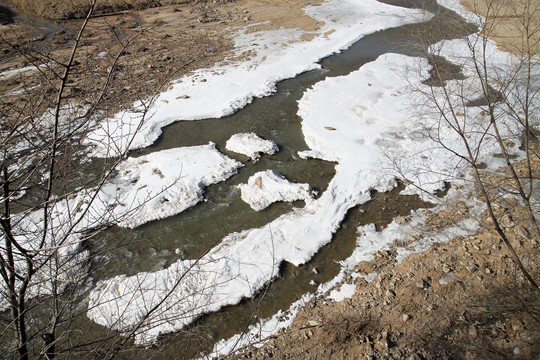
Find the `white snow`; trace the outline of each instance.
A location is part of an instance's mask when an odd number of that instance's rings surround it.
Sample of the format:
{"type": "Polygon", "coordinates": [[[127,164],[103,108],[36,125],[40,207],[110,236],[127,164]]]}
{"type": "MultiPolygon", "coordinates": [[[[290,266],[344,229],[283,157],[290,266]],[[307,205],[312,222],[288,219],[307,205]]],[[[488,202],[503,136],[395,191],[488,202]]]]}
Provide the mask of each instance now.
{"type": "Polygon", "coordinates": [[[311,187],[307,184],[301,184],[289,182],[283,175],[271,170],[267,170],[256,173],[248,179],[248,183],[239,185],[241,192],[241,197],[243,201],[249,204],[252,209],[259,211],[264,209],[273,203],[278,201],[289,202],[300,200],[309,201],[313,196],[311,187]]]}
{"type": "Polygon", "coordinates": [[[356,286],[355,284],[351,284],[345,283],[340,286],[336,289],[333,289],[328,296],[328,298],[337,302],[340,302],[346,299],[348,299],[352,297],[356,292],[356,286]]]}
{"type": "MultiPolygon", "coordinates": [[[[136,343],[148,343],[154,341],[159,334],[179,330],[201,314],[217,310],[223,306],[235,304],[244,297],[251,296],[277,275],[280,263],[286,261],[296,265],[304,264],[324,245],[331,241],[333,235],[349,208],[370,199],[370,189],[387,190],[394,186],[394,176],[390,174],[380,176],[369,168],[368,162],[356,161],[367,147],[352,147],[348,144],[359,144],[368,139],[354,139],[338,145],[341,150],[339,158],[346,157],[350,160],[338,165],[336,175],[320,198],[280,217],[264,227],[231,234],[224,238],[221,244],[198,261],[196,268],[183,275],[181,283],[177,285],[177,268],[186,269],[187,261],[182,261],[161,272],[143,275],[149,284],[158,279],[164,279],[145,291],[140,291],[141,280],[140,276],[127,277],[119,276],[99,283],[90,295],[88,317],[99,324],[123,331],[138,323],[143,311],[159,303],[160,295],[170,292],[170,296],[148,320],[144,321],[136,335],[136,343]],[[347,153],[360,150],[353,156],[347,153]]],[[[300,71],[295,61],[319,58],[321,54],[319,47],[336,51],[372,31],[418,20],[421,13],[369,1],[330,1],[311,10],[322,16],[338,17],[332,25],[338,30],[330,36],[331,42],[326,38],[319,38],[308,44],[300,43],[312,50],[305,49],[300,56],[285,58],[289,62],[286,67],[279,61],[280,72],[293,69],[289,77],[300,71]],[[355,23],[341,23],[341,19],[355,23]],[[315,51],[317,56],[308,56],[315,51]]],[[[341,98],[330,119],[347,123],[351,120],[342,114],[344,109],[341,92],[334,97],[341,98]]],[[[307,116],[301,111],[305,123],[320,122],[321,117],[328,119],[324,110],[316,116],[307,116]]],[[[383,80],[395,88],[403,84],[404,80],[394,81],[395,76],[383,80]]],[[[249,73],[257,73],[266,62],[249,73]]],[[[365,106],[371,106],[372,100],[368,98],[365,106]]],[[[206,87],[212,80],[198,85],[206,87]]],[[[369,164],[374,160],[374,156],[368,156],[369,164]]],[[[303,99],[300,108],[310,100],[303,99]]],[[[380,117],[388,115],[384,110],[380,117]]],[[[272,64],[273,56],[267,64],[272,64]]],[[[378,70],[386,70],[383,65],[378,70]]]]}
{"type": "MultiPolygon", "coordinates": [[[[404,175],[430,191],[437,189],[447,180],[462,176],[463,167],[455,158],[437,146],[423,133],[429,118],[414,116],[418,110],[410,92],[410,86],[421,87],[423,77],[427,77],[427,63],[423,63],[424,73],[411,72],[417,76],[406,79],[397,69],[417,68],[418,63],[425,60],[387,53],[348,76],[328,79],[316,85],[304,95],[299,105],[299,112],[303,119],[303,130],[312,153],[329,160],[337,161],[336,174],[320,198],[275,220],[264,227],[227,235],[221,244],[197,262],[195,268],[184,274],[180,283],[176,284],[178,269],[186,269],[191,261],[182,261],[161,272],[144,274],[144,285],[152,284],[147,291],[141,291],[141,274],[131,277],[119,276],[102,282],[91,292],[89,317],[100,324],[123,331],[138,323],[144,309],[151,308],[159,302],[162,294],[172,292],[170,296],[140,329],[135,339],[139,344],[153,341],[160,333],[178,330],[200,315],[237,302],[253,294],[276,275],[281,262],[286,261],[296,265],[304,264],[324,245],[329,242],[349,208],[370,199],[371,189],[388,190],[394,186],[394,177],[404,175]]],[[[390,239],[366,226],[366,243],[361,246],[365,257],[390,239]]],[[[450,130],[443,128],[443,135],[454,146],[461,146],[450,130]]],[[[482,154],[488,161],[489,154],[482,154]]]]}
{"type": "Polygon", "coordinates": [[[215,144],[211,143],[206,145],[165,150],[153,153],[137,158],[129,158],[118,166],[118,176],[102,189],[99,197],[101,201],[109,207],[116,218],[118,225],[133,228],[150,221],[167,217],[177,214],[196,204],[203,199],[203,192],[206,186],[223,181],[233,175],[242,164],[222,154],[215,149],[215,144]]]}
{"type": "Polygon", "coordinates": [[[99,123],[87,142],[95,146],[94,155],[105,157],[111,156],[127,147],[134,149],[150,145],[160,136],[162,127],[179,120],[194,120],[208,118],[217,118],[229,115],[251,102],[254,97],[266,96],[275,91],[275,85],[278,81],[293,77],[300,73],[320,67],[317,62],[322,58],[346,48],[364,36],[380,30],[429,19],[431,15],[421,11],[387,5],[374,0],[329,0],[318,6],[307,7],[306,13],[323,24],[318,31],[320,35],[308,42],[301,39],[305,32],[295,29],[280,29],[275,31],[246,33],[246,29],[234,37],[237,54],[249,51],[256,54],[249,61],[233,63],[228,60],[209,69],[200,69],[173,84],[170,89],[162,93],[153,101],[148,114],[143,114],[143,105],[139,102],[133,104],[132,110],[119,113],[112,118],[99,123]]]}
{"type": "MultiPolygon", "coordinates": [[[[242,164],[222,154],[212,144],[166,150],[135,158],[128,158],[117,167],[118,174],[98,188],[83,189],[63,199],[57,199],[49,207],[49,223],[44,246],[39,254],[45,259],[52,249],[59,248],[59,263],[46,266],[33,278],[34,282],[30,286],[30,297],[50,293],[51,282],[46,280],[58,278],[61,282],[66,283],[79,280],[84,274],[83,263],[88,253],[81,252],[80,245],[86,230],[103,227],[112,224],[133,228],[150,221],[178,214],[202,200],[205,187],[224,180],[233,175],[242,164]]],[[[13,230],[19,243],[26,248],[37,250],[40,242],[44,224],[43,209],[13,216],[13,230]]],[[[0,288],[0,310],[7,306],[5,292],[0,288]]],[[[21,254],[15,251],[18,265],[24,267],[25,262],[21,254]]]]}
{"type": "Polygon", "coordinates": [[[38,70],[41,68],[46,67],[49,65],[47,64],[42,64],[38,66],[32,65],[26,67],[10,70],[5,71],[1,73],[0,74],[0,78],[3,79],[7,79],[13,76],[18,75],[19,75],[25,72],[38,70]]]}
{"type": "Polygon", "coordinates": [[[248,156],[255,162],[261,157],[261,153],[271,155],[279,151],[279,147],[272,141],[263,139],[252,132],[250,133],[246,133],[234,134],[226,143],[226,149],[230,151],[248,156]]]}

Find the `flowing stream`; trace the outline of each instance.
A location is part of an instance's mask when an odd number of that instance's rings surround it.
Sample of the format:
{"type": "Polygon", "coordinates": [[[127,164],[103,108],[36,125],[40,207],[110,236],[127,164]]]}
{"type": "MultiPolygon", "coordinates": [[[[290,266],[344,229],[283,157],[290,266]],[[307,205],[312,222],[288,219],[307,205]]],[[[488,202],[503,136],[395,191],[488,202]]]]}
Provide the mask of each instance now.
{"type": "MultiPolygon", "coordinates": [[[[419,33],[425,31],[441,34],[437,40],[449,37],[448,20],[453,14],[432,5],[437,16],[428,23],[404,26],[379,32],[365,37],[347,50],[320,61],[322,69],[307,72],[278,84],[276,94],[256,100],[235,114],[225,118],[178,122],[163,129],[163,134],[153,146],[134,152],[133,157],[173,147],[200,145],[213,141],[220,151],[247,164],[236,175],[224,182],[209,187],[205,193],[205,201],[179,215],[150,223],[133,230],[114,228],[109,230],[89,246],[95,260],[93,274],[95,280],[104,279],[120,274],[132,275],[142,271],[156,271],[180,259],[195,259],[229,233],[262,226],[303,203],[277,203],[257,213],[241,200],[237,185],[243,183],[256,172],[270,169],[279,172],[291,181],[308,183],[321,194],[335,173],[335,164],[313,159],[305,160],[298,158],[297,152],[307,149],[301,130],[301,120],[297,115],[297,102],[308,88],[329,76],[346,75],[387,52],[396,52],[408,55],[421,55],[424,50],[411,45],[419,33]],[[244,157],[225,151],[225,143],[233,134],[251,131],[278,144],[281,150],[273,156],[264,156],[255,164],[244,157]]],[[[130,358],[186,358],[198,356],[201,351],[210,351],[215,341],[241,332],[259,318],[269,317],[281,309],[285,310],[305,293],[316,290],[316,285],[331,280],[341,270],[337,262],[349,256],[355,247],[356,227],[362,224],[375,223],[382,228],[398,215],[406,215],[413,209],[428,205],[415,197],[401,196],[397,190],[375,196],[375,200],[351,210],[330,244],[326,245],[309,263],[299,267],[286,264],[282,267],[280,276],[258,296],[213,314],[206,315],[185,331],[163,337],[163,342],[151,348],[126,355],[130,358]]],[[[99,326],[82,317],[78,321],[84,322],[89,331],[104,331],[99,326]]]]}

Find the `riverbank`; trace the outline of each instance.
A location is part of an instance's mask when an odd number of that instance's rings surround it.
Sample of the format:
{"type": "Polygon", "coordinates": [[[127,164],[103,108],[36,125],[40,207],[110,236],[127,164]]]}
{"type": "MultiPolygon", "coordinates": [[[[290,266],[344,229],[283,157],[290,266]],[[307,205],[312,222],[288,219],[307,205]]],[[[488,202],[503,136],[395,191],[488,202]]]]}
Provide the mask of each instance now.
{"type": "MultiPolygon", "coordinates": [[[[153,7],[147,4],[139,11],[137,6],[125,8],[119,5],[127,2],[117,0],[118,8],[110,8],[107,14],[91,18],[82,37],[81,48],[76,57],[72,77],[65,94],[74,101],[99,92],[108,85],[108,98],[115,100],[107,103],[107,114],[111,116],[130,107],[135,101],[149,98],[166,89],[170,83],[197,69],[208,68],[227,58],[233,62],[248,58],[255,53],[235,53],[233,35],[245,27],[247,32],[268,31],[282,28],[316,32],[320,24],[304,13],[302,9],[313,2],[305,0],[293,2],[280,1],[174,1],[165,6],[153,7]],[[110,81],[108,74],[113,68],[114,82],[110,81]]],[[[0,77],[3,82],[2,97],[7,104],[23,104],[33,97],[43,96],[40,84],[44,75],[51,77],[48,72],[40,73],[37,66],[52,71],[59,71],[56,63],[67,60],[75,37],[82,23],[79,19],[62,20],[49,16],[55,23],[32,17],[41,14],[34,6],[31,11],[27,10],[28,15],[9,13],[11,20],[0,26],[3,40],[1,44],[0,77]]],[[[49,10],[59,7],[71,8],[71,1],[54,1],[49,10]]]]}
{"type": "MultiPolygon", "coordinates": [[[[512,327],[512,333],[506,324],[511,323],[510,318],[503,317],[484,321],[480,315],[475,315],[472,321],[469,313],[459,317],[451,317],[459,311],[445,299],[452,296],[457,307],[464,299],[460,296],[459,289],[466,285],[467,295],[474,299],[474,290],[484,288],[486,275],[501,273],[509,278],[496,278],[496,282],[500,282],[511,289],[513,285],[512,279],[519,277],[511,265],[500,266],[495,260],[504,255],[503,248],[496,242],[484,248],[488,240],[477,243],[476,239],[467,236],[463,238],[464,243],[457,243],[456,247],[438,247],[420,255],[413,255],[404,261],[402,265],[395,267],[396,257],[392,249],[380,251],[373,261],[359,265],[354,273],[359,275],[347,280],[349,283],[339,295],[331,296],[334,301],[350,295],[350,289],[354,287],[357,291],[355,297],[344,302],[334,302],[329,299],[313,300],[308,307],[317,304],[317,310],[300,314],[296,324],[284,333],[293,335],[280,343],[287,336],[279,336],[274,340],[260,353],[252,353],[248,356],[269,357],[270,351],[274,356],[295,357],[309,357],[305,354],[315,357],[325,358],[333,354],[337,357],[363,356],[392,357],[401,357],[406,355],[422,357],[452,356],[452,346],[446,347],[435,340],[442,338],[453,344],[464,342],[458,337],[453,338],[446,333],[457,329],[460,334],[476,339],[487,333],[497,333],[501,327],[504,331],[501,344],[497,344],[504,355],[510,350],[519,354],[530,354],[532,350],[526,345],[534,342],[536,338],[528,338],[526,334],[534,334],[534,325],[529,321],[523,321],[512,327]],[[434,341],[421,342],[428,338],[425,329],[430,329],[429,333],[438,335],[434,341]],[[447,296],[445,289],[456,287],[456,292],[447,296]],[[452,309],[449,314],[436,309],[452,309]],[[440,345],[432,349],[430,343],[440,345]],[[467,260],[457,260],[464,255],[467,260]],[[433,329],[428,328],[430,324],[435,324],[433,329]],[[441,254],[434,251],[441,248],[441,254]],[[409,334],[415,340],[410,341],[409,334]],[[368,283],[375,276],[379,277],[368,283]],[[399,323],[404,325],[394,326],[399,323]]],[[[151,94],[159,89],[158,85],[148,85],[171,79],[192,67],[204,66],[204,61],[208,61],[208,66],[219,59],[225,59],[226,54],[230,55],[230,43],[217,32],[212,34],[204,25],[209,18],[209,8],[204,8],[206,16],[193,17],[189,26],[202,27],[201,40],[214,38],[215,42],[199,42],[197,37],[192,44],[199,52],[194,61],[183,59],[188,65],[180,67],[181,71],[172,74],[167,71],[170,65],[162,64],[152,57],[156,53],[163,56],[176,60],[176,55],[172,56],[167,52],[173,48],[177,51],[179,44],[167,43],[167,39],[180,37],[193,32],[187,28],[174,36],[162,35],[161,41],[156,41],[155,35],[145,38],[148,44],[135,53],[126,52],[122,57],[127,59],[126,64],[142,65],[140,74],[135,68],[122,72],[128,74],[132,69],[137,75],[137,79],[142,80],[140,87],[132,86],[129,76],[125,78],[125,82],[118,89],[118,96],[127,96],[114,101],[115,109],[129,103],[130,99],[140,96],[143,90],[151,94]],[[147,52],[152,53],[148,58],[139,54],[147,52]],[[222,40],[223,46],[213,47],[222,40]],[[154,71],[144,70],[144,66],[149,67],[154,71]]],[[[263,21],[263,17],[255,19],[255,15],[241,11],[236,18],[241,24],[253,24],[246,29],[265,29],[269,26],[275,26],[273,20],[269,23],[263,21]]],[[[453,219],[467,213],[469,209],[455,202],[455,210],[447,209],[453,219]]],[[[339,134],[341,129],[333,124],[323,124],[320,129],[325,134],[339,134]]],[[[444,228],[439,224],[441,216],[438,211],[428,223],[433,225],[435,232],[444,228]]],[[[236,55],[230,60],[253,59],[257,53],[248,52],[236,55]]],[[[283,257],[300,264],[306,257],[298,259],[290,256],[297,250],[291,248],[283,257]]],[[[526,232],[520,230],[523,225],[510,224],[517,234],[529,240],[526,232]]],[[[345,189],[353,189],[352,183],[341,183],[341,187],[332,188],[334,194],[345,189]]],[[[284,19],[285,23],[295,25],[298,21],[289,13],[284,19]]],[[[315,29],[320,25],[309,18],[305,29],[315,29]]],[[[315,231],[310,236],[310,240],[328,230],[333,226],[324,226],[323,231],[315,231]]],[[[169,9],[170,12],[193,15],[192,10],[169,9]]],[[[209,20],[217,26],[228,25],[227,20],[209,20]]],[[[134,22],[131,28],[136,30],[138,21],[135,16],[128,14],[134,22]]],[[[536,244],[531,240],[530,248],[523,246],[534,254],[536,244]]],[[[273,15],[279,14],[279,9],[266,8],[273,15]]],[[[156,24],[161,27],[160,20],[170,18],[158,15],[156,24]]],[[[528,296],[527,291],[518,288],[516,293],[528,296]]],[[[93,48],[90,41],[90,53],[95,55],[97,47],[93,48]]],[[[357,173],[349,173],[349,178],[358,179],[357,173]]],[[[110,24],[103,23],[104,29],[111,30],[110,24]]],[[[343,166],[340,171],[350,170],[352,168],[343,166]]],[[[352,206],[352,201],[343,196],[348,201],[347,206],[352,206]]],[[[239,4],[255,4],[255,2],[239,2],[239,4]]],[[[477,347],[478,343],[473,341],[470,347],[477,347]]],[[[519,214],[512,214],[515,223],[519,214]]],[[[485,239],[491,239],[494,235],[489,233],[485,239]]],[[[193,56],[188,46],[185,52],[193,56]]],[[[410,219],[401,219],[398,221],[407,223],[410,219]]],[[[294,229],[298,228],[298,222],[293,222],[294,229]]],[[[480,297],[490,294],[478,292],[480,297]]],[[[490,286],[485,291],[492,291],[494,287],[490,286]]],[[[168,99],[163,99],[162,103],[167,104],[168,99]]],[[[186,99],[188,95],[178,94],[186,99]]],[[[429,220],[429,212],[424,215],[429,220]]],[[[337,152],[336,159],[342,155],[337,152]]],[[[520,320],[522,316],[515,312],[520,320]]],[[[94,62],[94,57],[87,64],[94,62]]],[[[394,93],[387,96],[398,96],[394,93]]],[[[106,50],[104,56],[111,51],[106,50]]],[[[336,219],[332,224],[339,223],[336,219]]],[[[311,34],[305,34],[308,39],[311,34]]],[[[308,236],[297,236],[303,238],[308,236]]]]}
{"type": "MultiPolygon", "coordinates": [[[[371,260],[362,261],[344,275],[339,284],[323,293],[317,293],[300,310],[292,324],[275,335],[242,349],[242,353],[228,358],[237,359],[297,358],[310,359],[535,359],[540,355],[539,297],[512,260],[509,251],[494,229],[486,211],[473,211],[472,203],[483,207],[481,197],[474,186],[457,185],[452,188],[453,196],[447,197],[443,206],[395,219],[394,228],[384,230],[378,235],[368,228],[359,228],[359,244],[371,237],[380,240],[396,236],[396,241],[375,254],[371,260]],[[451,227],[467,219],[479,222],[481,228],[472,235],[454,236],[451,227]],[[403,252],[420,250],[413,244],[431,234],[438,234],[447,240],[435,243],[427,250],[403,257],[403,252]],[[406,236],[407,226],[412,221],[416,221],[417,234],[406,236]],[[257,347],[268,340],[265,346],[257,347]]],[[[497,215],[517,252],[535,279],[540,278],[539,235],[532,230],[530,219],[517,201],[510,197],[500,197],[495,204],[497,215]]],[[[517,28],[516,24],[508,24],[520,18],[504,16],[501,22],[489,21],[490,31],[500,48],[520,55],[523,49],[514,46],[521,35],[515,32],[504,32],[509,28],[517,28]]],[[[498,185],[505,180],[504,170],[493,171],[488,182],[491,190],[497,191],[498,185]]],[[[483,5],[481,15],[494,14],[483,5]]],[[[535,161],[531,167],[538,170],[539,164],[535,161]]],[[[468,2],[468,9],[479,9],[468,2]]],[[[537,154],[539,149],[532,149],[533,154],[537,154]]],[[[286,313],[281,318],[292,316],[286,313]]]]}

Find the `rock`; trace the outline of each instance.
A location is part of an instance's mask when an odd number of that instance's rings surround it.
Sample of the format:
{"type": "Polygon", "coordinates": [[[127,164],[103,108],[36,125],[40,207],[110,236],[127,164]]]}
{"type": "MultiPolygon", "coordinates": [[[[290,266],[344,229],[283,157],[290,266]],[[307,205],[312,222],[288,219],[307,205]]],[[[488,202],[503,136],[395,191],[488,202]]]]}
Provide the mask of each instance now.
{"type": "Polygon", "coordinates": [[[262,189],[262,179],[260,176],[255,179],[255,183],[258,187],[262,189]]]}
{"type": "Polygon", "coordinates": [[[306,323],[310,326],[314,326],[312,327],[318,326],[316,327],[320,326],[320,323],[314,320],[310,320],[306,323]]]}
{"type": "Polygon", "coordinates": [[[187,95],[182,95],[180,96],[179,96],[175,99],[187,99],[190,97],[187,95]]]}
{"type": "Polygon", "coordinates": [[[328,126],[325,126],[325,129],[331,131],[335,131],[336,129],[336,128],[328,126]]]}
{"type": "Polygon", "coordinates": [[[457,209],[462,213],[467,213],[469,210],[466,204],[462,201],[458,201],[456,204],[457,209]]]}
{"type": "Polygon", "coordinates": [[[448,265],[444,263],[443,262],[442,269],[444,273],[448,273],[452,271],[452,268],[448,265]]]}
{"type": "Polygon", "coordinates": [[[423,285],[422,286],[423,290],[428,290],[431,286],[431,277],[427,277],[427,279],[423,281],[423,285]]]}
{"type": "Polygon", "coordinates": [[[407,219],[405,217],[399,216],[395,218],[395,222],[400,225],[407,223],[407,219]]]}
{"type": "Polygon", "coordinates": [[[455,276],[453,272],[449,272],[439,279],[439,284],[442,285],[446,285],[452,281],[456,280],[457,281],[461,281],[460,279],[455,276]]]}
{"type": "Polygon", "coordinates": [[[500,221],[501,221],[502,224],[508,226],[513,225],[513,220],[509,213],[507,213],[503,215],[500,221]]]}
{"type": "Polygon", "coordinates": [[[403,322],[405,322],[409,320],[410,318],[411,317],[407,314],[403,314],[402,317],[403,322]]]}
{"type": "Polygon", "coordinates": [[[531,237],[530,233],[526,227],[525,229],[525,227],[521,225],[517,227],[516,231],[518,235],[526,239],[531,239],[531,237]]]}
{"type": "Polygon", "coordinates": [[[468,334],[473,337],[476,337],[477,336],[477,332],[476,327],[472,324],[471,324],[468,329],[468,334]]]}

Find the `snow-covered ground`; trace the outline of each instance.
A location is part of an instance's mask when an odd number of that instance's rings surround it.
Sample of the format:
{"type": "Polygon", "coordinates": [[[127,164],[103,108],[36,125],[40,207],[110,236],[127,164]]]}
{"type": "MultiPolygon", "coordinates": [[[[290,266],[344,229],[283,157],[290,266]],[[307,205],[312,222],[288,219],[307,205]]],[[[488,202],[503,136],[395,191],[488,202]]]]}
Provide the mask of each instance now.
{"type": "MultiPolygon", "coordinates": [[[[285,261],[295,265],[305,264],[323,246],[330,242],[349,208],[369,200],[371,190],[387,191],[396,185],[396,177],[411,180],[406,193],[429,193],[442,187],[444,182],[466,179],[468,169],[459,159],[432,141],[433,129],[453,151],[463,152],[463,145],[454,130],[439,123],[440,117],[433,117],[420,93],[429,89],[422,82],[428,75],[429,66],[425,60],[387,53],[349,75],[322,81],[306,92],[299,103],[303,134],[310,149],[299,155],[337,162],[336,175],[318,199],[310,199],[308,184],[293,184],[294,193],[301,193],[307,205],[281,216],[265,226],[230,234],[200,259],[183,259],[160,271],[118,276],[99,282],[89,296],[88,317],[101,325],[127,332],[153,310],[136,331],[136,343],[147,344],[155,341],[159,334],[176,331],[191,323],[200,315],[234,304],[256,293],[278,274],[280,264],[285,261]]],[[[420,11],[395,7],[372,0],[328,0],[320,5],[306,8],[306,13],[323,23],[319,36],[308,42],[300,40],[304,33],[293,28],[261,33],[241,33],[236,39],[236,51],[255,53],[250,61],[199,70],[175,83],[155,100],[140,129],[141,113],[136,111],[123,112],[97,126],[90,138],[96,156],[111,156],[118,150],[148,146],[160,135],[162,127],[175,121],[223,117],[248,104],[253,98],[272,94],[277,82],[317,67],[320,59],[347,47],[367,34],[384,29],[429,19],[430,15],[420,11]]],[[[66,258],[76,254],[79,231],[112,223],[133,228],[146,222],[174,215],[201,201],[204,187],[230,177],[243,165],[218,152],[212,144],[167,150],[123,161],[117,168],[119,174],[99,189],[84,189],[51,207],[55,239],[68,232],[75,234],[61,244],[66,258]]],[[[344,271],[409,231],[422,220],[421,213],[413,213],[407,228],[394,222],[380,234],[370,225],[361,228],[357,249],[343,265],[344,271]]],[[[258,208],[264,208],[268,201],[293,201],[289,193],[291,185],[270,171],[253,175],[241,192],[258,208]],[[278,199],[271,197],[283,191],[278,199]]],[[[496,147],[488,137],[475,139],[473,134],[485,131],[481,108],[466,106],[461,110],[471,121],[472,142],[480,141],[485,145],[477,160],[496,167],[500,160],[493,156],[496,147]]],[[[229,150],[245,154],[256,160],[259,153],[277,151],[272,141],[259,141],[248,133],[230,139],[229,150]]],[[[493,43],[487,42],[490,70],[502,73],[512,68],[512,57],[497,50],[493,43]]],[[[439,43],[432,49],[452,60],[463,62],[458,56],[469,48],[463,39],[439,43]]],[[[28,241],[22,237],[40,230],[40,213],[35,212],[17,220],[22,244],[28,241]]],[[[449,231],[448,236],[474,231],[477,224],[469,222],[449,231]]],[[[265,324],[268,335],[292,319],[279,323],[277,315],[265,324]]],[[[334,301],[353,295],[351,285],[333,292],[334,301]]],[[[242,342],[236,338],[218,345],[217,354],[242,342]]],[[[318,289],[323,293],[342,280],[343,274],[318,289]]],[[[466,90],[475,93],[482,84],[467,79],[466,90]]],[[[416,244],[419,251],[441,238],[432,237],[416,244]]],[[[462,14],[467,14],[454,0],[440,0],[446,6],[454,6],[462,14]]],[[[0,74],[4,79],[28,69],[20,69],[0,74]]],[[[506,126],[504,135],[515,136],[516,129],[506,126]]],[[[307,295],[292,307],[297,309],[312,295],[307,295]]],[[[449,88],[460,89],[462,84],[449,82],[449,88]]],[[[471,35],[468,43],[475,43],[478,37],[471,35]]],[[[464,74],[473,70],[465,63],[464,74]]]]}
{"type": "MultiPolygon", "coordinates": [[[[385,191],[395,187],[395,177],[410,179],[416,186],[407,186],[407,193],[431,192],[442,187],[444,182],[466,177],[467,168],[457,158],[432,142],[428,132],[436,127],[449,146],[460,152],[462,146],[452,129],[442,126],[418,105],[423,102],[411,89],[427,90],[421,81],[428,77],[428,65],[425,60],[387,53],[348,76],[327,79],[306,92],[299,105],[303,133],[310,150],[302,153],[303,157],[314,157],[337,162],[336,174],[320,198],[308,202],[304,208],[296,209],[261,227],[230,234],[200,259],[184,259],[160,271],[129,276],[121,275],[99,282],[89,296],[88,317],[99,324],[125,332],[138,325],[151,308],[151,313],[136,332],[136,343],[149,344],[160,334],[180,330],[201,315],[238,302],[253,295],[278,274],[280,264],[285,261],[297,265],[306,263],[324,245],[330,242],[346,213],[351,207],[369,200],[371,190],[385,191]]],[[[306,12],[324,24],[320,36],[308,42],[298,41],[303,34],[300,30],[281,29],[274,32],[243,34],[237,38],[237,51],[253,50],[257,55],[247,62],[198,71],[172,85],[172,89],[159,95],[130,147],[135,148],[147,146],[157,139],[163,126],[179,120],[193,120],[227,115],[246,105],[255,97],[268,95],[275,91],[276,82],[318,67],[317,60],[348,46],[365,35],[383,29],[428,19],[421,11],[394,7],[371,0],[328,0],[320,6],[307,7],[306,12]]],[[[220,181],[231,175],[240,164],[215,153],[212,144],[197,148],[177,149],[128,160],[120,165],[118,179],[107,185],[99,203],[112,206],[110,212],[120,225],[134,227],[148,221],[177,213],[201,199],[201,186],[220,181]],[[201,159],[202,163],[190,163],[189,159],[201,159]]],[[[141,114],[135,111],[121,113],[95,129],[90,141],[95,147],[95,155],[108,156],[113,144],[122,150],[139,125],[141,114]]],[[[389,226],[389,233],[376,233],[368,227],[362,229],[364,242],[360,242],[356,255],[365,256],[386,245],[389,238],[401,230],[389,226]]],[[[478,158],[493,166],[497,163],[489,147],[478,158]]],[[[442,44],[441,54],[448,54],[449,46],[461,46],[459,40],[442,44]]],[[[466,109],[473,118],[481,119],[481,110],[473,107],[466,109]]],[[[350,295],[350,287],[334,294],[336,299],[350,295]]],[[[479,85],[471,82],[472,90],[479,85]]]]}

